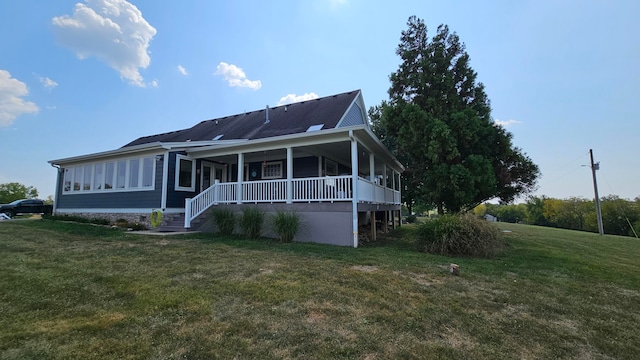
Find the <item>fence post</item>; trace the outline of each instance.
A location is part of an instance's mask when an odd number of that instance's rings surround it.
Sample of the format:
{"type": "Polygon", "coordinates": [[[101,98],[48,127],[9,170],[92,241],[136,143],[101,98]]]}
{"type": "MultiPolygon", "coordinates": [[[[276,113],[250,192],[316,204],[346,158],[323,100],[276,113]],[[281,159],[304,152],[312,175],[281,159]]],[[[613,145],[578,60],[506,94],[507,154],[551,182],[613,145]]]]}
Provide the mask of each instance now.
{"type": "Polygon", "coordinates": [[[185,201],[185,228],[190,228],[191,216],[191,198],[186,198],[185,201]]]}

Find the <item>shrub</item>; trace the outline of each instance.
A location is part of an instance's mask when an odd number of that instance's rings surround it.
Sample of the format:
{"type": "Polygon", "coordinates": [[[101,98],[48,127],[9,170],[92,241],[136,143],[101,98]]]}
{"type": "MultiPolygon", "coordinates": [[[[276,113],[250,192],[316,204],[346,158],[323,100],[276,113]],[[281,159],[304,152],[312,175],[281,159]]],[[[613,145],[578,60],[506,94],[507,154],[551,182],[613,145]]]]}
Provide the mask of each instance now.
{"type": "Polygon", "coordinates": [[[245,237],[253,239],[260,237],[262,232],[262,227],[264,220],[264,213],[256,208],[247,207],[242,209],[242,215],[240,219],[240,226],[245,237]]]}
{"type": "Polygon", "coordinates": [[[291,212],[278,211],[276,215],[274,215],[273,220],[273,228],[276,234],[278,235],[281,242],[292,242],[299,230],[301,225],[301,219],[299,214],[291,212]]]}
{"type": "Polygon", "coordinates": [[[215,209],[212,213],[213,220],[218,228],[220,233],[224,235],[230,235],[234,232],[236,218],[234,213],[230,210],[226,209],[215,209]]]}
{"type": "Polygon", "coordinates": [[[410,224],[418,222],[417,221],[417,217],[415,215],[411,214],[412,215],[408,215],[406,218],[407,223],[411,223],[410,224]]]}
{"type": "Polygon", "coordinates": [[[110,223],[109,219],[97,218],[91,218],[91,219],[83,217],[78,216],[66,215],[48,215],[46,214],[42,216],[42,220],[43,219],[55,221],[66,221],[82,223],[87,223],[101,225],[109,225],[110,223]]]}
{"type": "Polygon", "coordinates": [[[484,220],[479,219],[469,213],[462,215],[445,215],[433,220],[429,220],[419,225],[417,232],[416,244],[419,251],[444,255],[478,257],[489,258],[498,254],[506,247],[506,243],[502,237],[500,230],[492,224],[484,220]]]}

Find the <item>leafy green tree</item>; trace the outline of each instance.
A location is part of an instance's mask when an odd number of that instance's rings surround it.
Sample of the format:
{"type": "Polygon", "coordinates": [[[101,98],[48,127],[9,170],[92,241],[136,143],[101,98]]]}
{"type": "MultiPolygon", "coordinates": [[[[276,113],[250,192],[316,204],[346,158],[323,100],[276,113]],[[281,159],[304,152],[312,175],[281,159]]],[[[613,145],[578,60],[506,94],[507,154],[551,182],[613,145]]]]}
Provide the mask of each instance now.
{"type": "Polygon", "coordinates": [[[544,215],[544,201],[546,197],[544,196],[538,197],[530,196],[525,204],[527,211],[527,215],[526,220],[528,224],[546,226],[550,225],[544,215]]]}
{"type": "Polygon", "coordinates": [[[391,85],[389,92],[390,99],[369,110],[375,133],[406,167],[403,177],[403,201],[409,205],[414,203],[433,204],[439,213],[469,210],[488,199],[497,198],[506,203],[533,190],[540,170],[522,151],[512,145],[512,135],[493,122],[490,115],[491,109],[482,84],[476,82],[477,74],[470,66],[470,59],[457,35],[449,32],[448,26],[441,25],[432,39],[428,39],[426,26],[422,20],[412,15],[407,22],[408,29],[402,32],[401,40],[396,52],[402,59],[399,69],[390,75],[391,85]]]}
{"type": "Polygon", "coordinates": [[[605,234],[612,234],[628,236],[634,236],[630,226],[639,221],[638,212],[635,207],[635,203],[625,199],[622,199],[615,195],[611,195],[601,198],[601,209],[605,234]]]}
{"type": "Polygon", "coordinates": [[[5,204],[19,199],[36,198],[38,197],[38,192],[36,188],[32,186],[26,186],[22,184],[15,182],[7,183],[0,184],[0,203],[5,204]]]}
{"type": "Polygon", "coordinates": [[[502,205],[498,208],[497,212],[497,216],[499,221],[513,223],[517,223],[521,222],[525,220],[527,216],[527,209],[525,204],[511,204],[509,205],[502,205]]]}

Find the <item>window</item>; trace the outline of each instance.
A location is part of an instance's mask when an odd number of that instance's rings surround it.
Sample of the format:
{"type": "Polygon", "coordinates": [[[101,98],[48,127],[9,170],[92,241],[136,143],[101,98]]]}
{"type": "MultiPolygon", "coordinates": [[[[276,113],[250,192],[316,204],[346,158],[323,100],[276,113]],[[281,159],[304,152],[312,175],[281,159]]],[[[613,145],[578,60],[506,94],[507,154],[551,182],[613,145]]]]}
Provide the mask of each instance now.
{"type": "Polygon", "coordinates": [[[104,189],[106,190],[113,189],[113,184],[114,172],[115,164],[112,162],[107,162],[105,165],[105,182],[104,189]]]}
{"type": "Polygon", "coordinates": [[[278,161],[274,162],[268,162],[264,163],[262,170],[262,179],[273,179],[282,178],[283,170],[283,162],[281,161],[278,161]]]}
{"type": "Polygon", "coordinates": [[[176,155],[176,164],[177,162],[176,171],[176,185],[174,189],[184,191],[195,191],[195,161],[189,159],[183,155],[176,155]]]}
{"type": "Polygon", "coordinates": [[[121,160],[117,162],[116,173],[116,188],[119,189],[124,189],[125,187],[126,181],[125,183],[126,175],[127,161],[125,160],[121,160]]]}
{"type": "Polygon", "coordinates": [[[103,173],[104,164],[100,163],[101,164],[95,164],[94,169],[94,176],[93,181],[94,187],[93,185],[93,190],[101,190],[104,182],[103,173]]]}
{"type": "Polygon", "coordinates": [[[81,185],[80,182],[82,181],[83,167],[76,167],[74,173],[74,180],[73,191],[78,191],[81,189],[81,185]]]}
{"type": "Polygon", "coordinates": [[[139,157],[119,160],[86,164],[64,168],[62,188],[63,193],[67,194],[72,193],[79,193],[98,192],[115,190],[122,191],[130,191],[153,190],[155,182],[155,156],[139,157]]]}
{"type": "Polygon", "coordinates": [[[129,188],[135,188],[139,187],[140,169],[140,159],[131,159],[129,162],[130,173],[129,180],[129,188]]]}
{"type": "Polygon", "coordinates": [[[153,177],[154,163],[153,158],[149,157],[148,157],[141,159],[143,160],[142,177],[142,187],[152,187],[153,185],[153,177]]]}
{"type": "Polygon", "coordinates": [[[320,124],[316,125],[313,125],[309,126],[309,128],[305,131],[307,132],[311,132],[321,130],[324,125],[325,124],[320,124]]]}
{"type": "Polygon", "coordinates": [[[71,181],[72,183],[71,176],[71,171],[69,168],[65,168],[64,170],[63,185],[63,192],[67,192],[71,191],[71,181]]]}
{"type": "Polygon", "coordinates": [[[338,167],[337,163],[331,160],[327,159],[325,161],[325,176],[337,176],[338,174],[338,167]]]}
{"type": "Polygon", "coordinates": [[[91,165],[85,165],[84,168],[84,178],[82,190],[86,191],[91,190],[92,176],[92,170],[93,166],[91,165]]]}

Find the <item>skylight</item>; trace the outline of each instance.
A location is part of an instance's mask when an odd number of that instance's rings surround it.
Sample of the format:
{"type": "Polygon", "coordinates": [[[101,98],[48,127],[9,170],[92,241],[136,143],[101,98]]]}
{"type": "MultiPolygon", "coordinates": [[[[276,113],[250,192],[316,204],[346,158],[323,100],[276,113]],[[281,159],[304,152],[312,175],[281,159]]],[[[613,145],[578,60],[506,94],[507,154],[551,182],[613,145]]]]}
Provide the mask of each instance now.
{"type": "Polygon", "coordinates": [[[213,141],[221,139],[224,135],[225,134],[221,134],[216,136],[212,139],[213,141]]]}
{"type": "Polygon", "coordinates": [[[319,124],[317,125],[313,125],[309,127],[306,131],[307,132],[311,132],[321,130],[324,125],[325,124],[319,124]]]}

